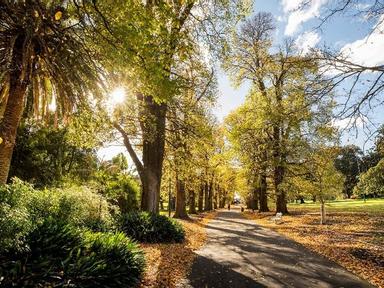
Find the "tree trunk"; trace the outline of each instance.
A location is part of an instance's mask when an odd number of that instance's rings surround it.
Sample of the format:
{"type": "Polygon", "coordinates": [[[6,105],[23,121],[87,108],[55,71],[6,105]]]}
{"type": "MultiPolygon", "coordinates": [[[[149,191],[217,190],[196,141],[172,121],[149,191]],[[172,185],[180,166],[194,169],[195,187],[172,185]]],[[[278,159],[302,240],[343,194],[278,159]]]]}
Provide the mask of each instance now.
{"type": "Polygon", "coordinates": [[[184,219],[189,217],[188,216],[186,210],[186,199],[185,186],[185,182],[177,177],[176,180],[176,207],[175,211],[174,218],[180,218],[184,219]]]}
{"type": "Polygon", "coordinates": [[[167,107],[165,103],[159,104],[155,102],[151,96],[141,96],[143,101],[143,109],[141,113],[141,124],[143,136],[143,169],[142,186],[141,209],[144,211],[159,213],[159,203],[162,171],[164,155],[165,137],[165,124],[167,107]]]}
{"type": "Polygon", "coordinates": [[[321,199],[320,202],[321,202],[320,209],[321,217],[320,224],[323,225],[326,223],[326,214],[325,207],[323,199],[321,199]]]}
{"type": "Polygon", "coordinates": [[[276,212],[280,212],[284,214],[288,213],[285,192],[280,186],[282,184],[284,175],[284,168],[282,165],[281,142],[280,127],[277,125],[273,127],[274,150],[273,152],[274,156],[274,169],[273,173],[274,187],[276,198],[276,212]]]}
{"type": "Polygon", "coordinates": [[[209,186],[207,182],[205,180],[204,189],[204,211],[209,211],[209,186]]]}
{"type": "Polygon", "coordinates": [[[219,208],[223,208],[225,207],[226,197],[227,192],[223,189],[221,189],[221,198],[219,202],[220,202],[219,204],[219,208]]]}
{"type": "Polygon", "coordinates": [[[284,214],[288,213],[286,199],[285,190],[281,189],[280,184],[282,183],[283,177],[283,167],[279,166],[275,169],[274,176],[274,186],[276,193],[276,212],[280,212],[284,214]]]}
{"type": "Polygon", "coordinates": [[[214,188],[213,201],[213,209],[217,209],[218,207],[218,194],[219,188],[217,184],[215,190],[214,188]]]}
{"type": "Polygon", "coordinates": [[[257,187],[253,189],[252,198],[252,204],[251,209],[253,210],[257,210],[259,209],[258,204],[259,201],[260,187],[257,187]]]}
{"type": "MultiPolygon", "coordinates": [[[[20,36],[15,40],[14,49],[14,53],[13,53],[10,65],[11,69],[9,85],[9,92],[4,113],[0,125],[0,185],[7,182],[8,175],[17,133],[17,129],[20,123],[24,105],[24,100],[28,86],[29,76],[29,67],[23,67],[23,53],[22,53],[24,42],[24,36],[20,36]]],[[[31,60],[27,60],[28,63],[31,60]]]]}
{"type": "Polygon", "coordinates": [[[194,214],[198,213],[196,211],[196,200],[195,202],[196,195],[194,190],[190,189],[189,192],[189,212],[190,214],[194,214]]]}
{"type": "Polygon", "coordinates": [[[203,206],[204,190],[205,185],[204,187],[204,185],[200,185],[199,193],[198,198],[198,212],[203,212],[203,206]]]}
{"type": "Polygon", "coordinates": [[[214,193],[213,188],[213,181],[211,181],[208,187],[208,210],[211,211],[213,210],[213,191],[214,193]]]}
{"type": "MultiPolygon", "coordinates": [[[[283,118],[281,114],[278,114],[276,118],[275,122],[273,126],[273,155],[274,167],[273,172],[274,186],[276,198],[276,211],[284,214],[288,213],[286,199],[285,191],[281,187],[284,177],[284,165],[286,161],[283,151],[284,147],[283,138],[283,118]]],[[[275,95],[276,105],[275,109],[280,113],[283,111],[282,102],[283,99],[282,94],[283,78],[281,74],[275,85],[275,95]]]]}
{"type": "Polygon", "coordinates": [[[267,191],[267,179],[266,174],[262,173],[260,176],[260,190],[259,201],[260,205],[259,210],[261,212],[268,212],[269,210],[268,206],[267,191]]]}

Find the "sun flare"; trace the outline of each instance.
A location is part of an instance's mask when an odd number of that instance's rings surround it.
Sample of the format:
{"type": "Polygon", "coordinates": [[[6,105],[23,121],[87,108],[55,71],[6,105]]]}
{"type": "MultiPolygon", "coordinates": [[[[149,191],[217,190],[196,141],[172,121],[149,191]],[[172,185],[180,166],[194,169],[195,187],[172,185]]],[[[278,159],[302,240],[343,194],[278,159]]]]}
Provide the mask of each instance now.
{"type": "Polygon", "coordinates": [[[113,104],[119,104],[123,103],[126,97],[126,95],[125,91],[123,87],[118,87],[114,89],[111,94],[111,100],[113,104]]]}

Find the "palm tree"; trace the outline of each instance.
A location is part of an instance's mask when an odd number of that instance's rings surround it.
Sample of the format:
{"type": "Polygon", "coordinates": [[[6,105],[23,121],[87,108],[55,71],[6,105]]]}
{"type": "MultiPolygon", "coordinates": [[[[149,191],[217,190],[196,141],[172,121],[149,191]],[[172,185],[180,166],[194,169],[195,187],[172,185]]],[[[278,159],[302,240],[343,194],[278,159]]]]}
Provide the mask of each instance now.
{"type": "Polygon", "coordinates": [[[85,28],[91,22],[86,16],[80,17],[79,13],[70,13],[73,3],[68,1],[32,0],[1,0],[0,5],[0,184],[6,183],[18,127],[25,107],[30,107],[37,119],[41,120],[43,116],[49,113],[49,104],[55,101],[57,113],[63,116],[79,108],[81,104],[86,103],[90,93],[95,94],[99,85],[100,74],[96,61],[97,57],[90,50],[84,39],[85,28]]]}

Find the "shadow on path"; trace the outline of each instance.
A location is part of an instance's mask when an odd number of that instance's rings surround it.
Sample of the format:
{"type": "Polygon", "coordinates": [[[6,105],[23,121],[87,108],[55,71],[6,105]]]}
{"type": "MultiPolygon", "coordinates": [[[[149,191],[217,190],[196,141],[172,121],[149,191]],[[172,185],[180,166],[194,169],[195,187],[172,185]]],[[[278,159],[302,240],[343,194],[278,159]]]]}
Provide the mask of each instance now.
{"type": "Polygon", "coordinates": [[[202,256],[198,256],[193,264],[192,269],[190,275],[190,281],[189,285],[193,287],[198,287],[205,288],[216,287],[218,288],[225,287],[252,288],[250,287],[259,288],[268,287],[256,281],[237,272],[227,265],[220,264],[212,260],[202,256]]]}
{"type": "Polygon", "coordinates": [[[188,277],[185,283],[181,283],[179,287],[214,288],[271,287],[343,287],[347,288],[374,287],[360,279],[337,264],[293,241],[287,239],[271,230],[260,227],[251,220],[246,219],[237,211],[220,211],[215,219],[211,220],[207,226],[208,242],[203,248],[196,252],[197,256],[188,277]]]}

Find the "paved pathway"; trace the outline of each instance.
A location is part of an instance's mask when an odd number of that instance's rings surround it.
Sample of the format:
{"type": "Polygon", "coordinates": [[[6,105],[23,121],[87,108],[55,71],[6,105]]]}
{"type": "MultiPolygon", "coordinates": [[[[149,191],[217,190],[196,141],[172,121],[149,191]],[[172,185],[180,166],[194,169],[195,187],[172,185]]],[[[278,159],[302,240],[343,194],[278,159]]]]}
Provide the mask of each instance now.
{"type": "Polygon", "coordinates": [[[198,255],[192,267],[192,271],[184,283],[180,283],[179,287],[212,288],[210,287],[220,288],[229,287],[233,288],[254,287],[297,287],[301,288],[310,287],[343,287],[347,288],[362,287],[373,287],[336,264],[317,254],[312,252],[295,242],[287,239],[275,232],[258,226],[254,221],[246,219],[237,211],[220,211],[215,219],[211,220],[207,226],[208,242],[201,250],[197,251],[198,255]]]}

